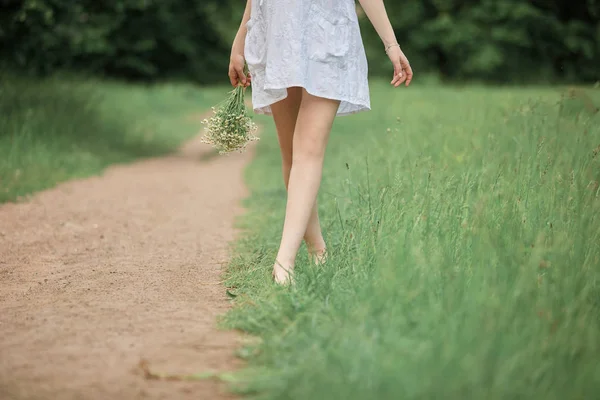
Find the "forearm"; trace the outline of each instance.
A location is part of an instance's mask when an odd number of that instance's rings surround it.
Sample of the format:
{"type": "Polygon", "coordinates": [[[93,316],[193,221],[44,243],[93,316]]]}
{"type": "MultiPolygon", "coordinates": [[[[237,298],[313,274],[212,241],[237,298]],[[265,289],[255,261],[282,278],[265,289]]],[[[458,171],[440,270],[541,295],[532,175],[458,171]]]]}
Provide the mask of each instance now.
{"type": "Polygon", "coordinates": [[[386,47],[391,45],[397,43],[394,31],[387,14],[383,0],[359,0],[361,6],[383,43],[386,47]]]}
{"type": "Polygon", "coordinates": [[[247,0],[247,3],[245,9],[240,26],[233,42],[232,49],[232,54],[244,54],[244,49],[245,41],[247,30],[246,25],[249,19],[250,19],[251,9],[252,0],[247,0]]]}

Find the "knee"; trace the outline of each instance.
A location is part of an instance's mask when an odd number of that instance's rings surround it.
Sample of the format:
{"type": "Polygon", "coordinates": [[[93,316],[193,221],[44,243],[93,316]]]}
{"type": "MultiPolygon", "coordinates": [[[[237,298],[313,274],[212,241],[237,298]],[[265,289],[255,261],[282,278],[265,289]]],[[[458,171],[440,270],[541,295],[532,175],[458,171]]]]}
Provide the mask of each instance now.
{"type": "Polygon", "coordinates": [[[301,144],[294,149],[293,156],[292,158],[294,163],[299,162],[306,162],[321,161],[324,156],[324,151],[325,149],[323,145],[317,141],[311,140],[305,140],[298,144],[301,144]]]}

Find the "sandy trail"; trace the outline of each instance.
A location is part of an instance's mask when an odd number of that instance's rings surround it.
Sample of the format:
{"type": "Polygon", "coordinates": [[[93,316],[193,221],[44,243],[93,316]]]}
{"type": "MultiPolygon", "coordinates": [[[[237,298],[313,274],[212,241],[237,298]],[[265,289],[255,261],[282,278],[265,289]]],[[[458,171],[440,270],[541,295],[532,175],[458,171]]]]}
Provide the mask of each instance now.
{"type": "Polygon", "coordinates": [[[241,212],[240,200],[247,194],[241,173],[252,153],[210,157],[210,148],[196,139],[186,144],[178,154],[109,168],[99,177],[69,182],[38,194],[25,203],[0,205],[0,400],[29,399],[59,400],[68,399],[231,399],[223,384],[213,381],[187,382],[146,381],[136,367],[141,359],[147,359],[153,370],[168,373],[197,373],[209,370],[233,370],[239,364],[233,355],[240,336],[216,329],[216,317],[228,309],[224,286],[218,284],[228,255],[228,244],[235,236],[234,217],[241,212]]]}

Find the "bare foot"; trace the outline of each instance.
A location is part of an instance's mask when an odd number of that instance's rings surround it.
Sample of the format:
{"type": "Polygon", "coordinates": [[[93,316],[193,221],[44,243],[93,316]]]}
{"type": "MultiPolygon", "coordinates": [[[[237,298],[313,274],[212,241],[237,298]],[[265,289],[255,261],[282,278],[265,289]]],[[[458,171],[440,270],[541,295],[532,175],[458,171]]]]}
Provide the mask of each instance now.
{"type": "Polygon", "coordinates": [[[316,265],[321,265],[325,263],[327,259],[327,251],[326,244],[322,238],[318,243],[308,243],[307,241],[307,246],[310,260],[316,265]]]}
{"type": "Polygon", "coordinates": [[[309,256],[312,262],[317,266],[325,264],[327,260],[327,250],[328,249],[325,248],[318,250],[309,250],[309,256]]]}
{"type": "Polygon", "coordinates": [[[275,264],[273,268],[272,277],[275,283],[281,285],[287,285],[291,283],[293,276],[293,269],[294,269],[293,265],[287,268],[282,265],[279,261],[275,261],[275,264]]]}

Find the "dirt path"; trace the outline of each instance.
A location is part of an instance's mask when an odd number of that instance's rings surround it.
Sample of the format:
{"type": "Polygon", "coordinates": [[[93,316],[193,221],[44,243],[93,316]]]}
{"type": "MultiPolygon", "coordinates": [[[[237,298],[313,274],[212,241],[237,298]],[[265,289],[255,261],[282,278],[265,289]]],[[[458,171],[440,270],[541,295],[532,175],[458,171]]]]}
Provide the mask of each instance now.
{"type": "Polygon", "coordinates": [[[210,148],[195,139],[175,155],[109,168],[102,177],[69,182],[36,195],[26,203],[0,205],[0,400],[29,399],[59,400],[68,399],[230,399],[223,385],[213,381],[189,382],[146,381],[136,367],[141,359],[147,359],[152,369],[167,373],[197,373],[209,370],[232,370],[238,365],[233,355],[238,339],[236,334],[215,329],[216,317],[227,310],[228,304],[223,286],[219,284],[230,241],[234,238],[233,219],[241,210],[240,200],[246,195],[241,171],[252,154],[248,153],[210,157],[210,148]]]}

